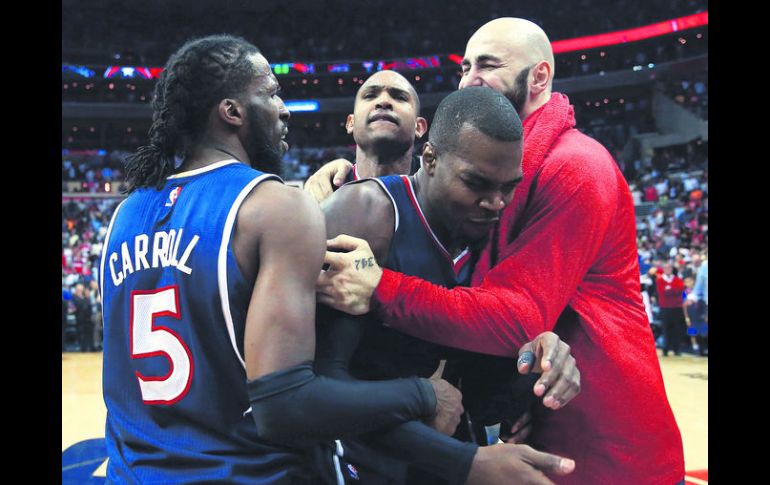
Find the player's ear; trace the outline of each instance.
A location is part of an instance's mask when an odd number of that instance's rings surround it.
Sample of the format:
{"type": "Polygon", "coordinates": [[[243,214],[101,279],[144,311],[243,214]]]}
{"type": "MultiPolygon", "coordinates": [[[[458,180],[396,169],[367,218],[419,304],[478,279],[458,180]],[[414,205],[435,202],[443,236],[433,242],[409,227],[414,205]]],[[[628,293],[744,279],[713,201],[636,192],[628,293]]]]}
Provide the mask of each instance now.
{"type": "Polygon", "coordinates": [[[422,156],[422,162],[421,166],[428,174],[432,175],[435,171],[436,161],[436,151],[431,142],[426,142],[423,147],[422,156]]]}
{"type": "Polygon", "coordinates": [[[244,123],[244,119],[243,115],[245,111],[241,105],[237,100],[230,98],[225,98],[220,101],[217,107],[217,113],[220,119],[226,123],[235,126],[242,126],[244,123]]]}
{"type": "Polygon", "coordinates": [[[346,124],[346,130],[347,134],[351,134],[353,133],[354,123],[354,115],[350,113],[347,117],[346,124]]]}
{"type": "Polygon", "coordinates": [[[415,138],[419,139],[427,132],[428,128],[428,123],[426,119],[422,117],[416,117],[415,138]]]}

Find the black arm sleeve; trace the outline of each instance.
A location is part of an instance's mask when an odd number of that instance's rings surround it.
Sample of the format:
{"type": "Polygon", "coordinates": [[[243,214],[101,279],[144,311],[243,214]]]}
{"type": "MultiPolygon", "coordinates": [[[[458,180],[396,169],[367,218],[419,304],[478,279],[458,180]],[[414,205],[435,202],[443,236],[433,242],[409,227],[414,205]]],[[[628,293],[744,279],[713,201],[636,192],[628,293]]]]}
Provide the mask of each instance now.
{"type": "Polygon", "coordinates": [[[457,350],[447,362],[444,372],[444,377],[451,382],[460,382],[463,395],[463,405],[471,420],[477,442],[483,445],[495,443],[489,441],[485,427],[500,423],[500,437],[505,440],[509,435],[510,428],[522,414],[533,409],[537,404],[539,399],[534,393],[534,384],[541,375],[537,373],[519,374],[516,359],[457,350]]]}
{"type": "Polygon", "coordinates": [[[261,438],[278,443],[296,445],[308,440],[330,440],[357,435],[411,420],[430,417],[435,413],[436,399],[432,386],[427,379],[413,378],[373,382],[340,380],[316,375],[313,370],[313,361],[308,361],[247,382],[248,393],[258,434],[261,438]]]}
{"type": "Polygon", "coordinates": [[[373,448],[391,457],[399,459],[441,478],[445,479],[451,484],[462,484],[466,481],[478,447],[475,443],[464,442],[445,435],[419,421],[410,421],[383,432],[372,433],[363,437],[373,448]]]}
{"type": "MultiPolygon", "coordinates": [[[[406,462],[452,483],[463,484],[466,480],[478,446],[474,444],[460,441],[445,435],[417,420],[403,423],[388,429],[371,433],[360,437],[361,442],[386,455],[406,462]]],[[[317,343],[315,368],[318,373],[340,379],[352,379],[348,371],[349,362],[359,343],[364,331],[366,316],[356,317],[323,307],[319,306],[317,334],[317,343]]]]}

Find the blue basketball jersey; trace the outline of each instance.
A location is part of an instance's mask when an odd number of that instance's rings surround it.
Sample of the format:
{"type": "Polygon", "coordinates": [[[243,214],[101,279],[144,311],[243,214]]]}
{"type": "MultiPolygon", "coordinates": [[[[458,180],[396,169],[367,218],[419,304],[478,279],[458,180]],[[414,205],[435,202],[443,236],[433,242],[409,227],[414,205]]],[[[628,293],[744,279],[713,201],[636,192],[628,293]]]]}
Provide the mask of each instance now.
{"type": "Polygon", "coordinates": [[[240,204],[255,186],[266,179],[279,179],[231,159],[197,170],[170,176],[162,190],[145,188],[136,190],[116,208],[106,239],[101,264],[104,329],[103,391],[107,409],[106,440],[109,458],[107,481],[126,483],[172,483],[201,482],[252,483],[290,483],[292,475],[301,473],[302,459],[297,454],[258,439],[247,395],[243,346],[245,318],[254,282],[246,280],[241,273],[230,245],[240,204]]]}
{"type": "MultiPolygon", "coordinates": [[[[423,279],[448,288],[459,285],[469,286],[471,273],[470,252],[467,248],[455,257],[451,256],[433,232],[423,214],[409,177],[400,174],[371,179],[380,184],[391,198],[395,212],[395,230],[386,260],[382,266],[386,268],[423,279]]],[[[440,361],[457,351],[412,337],[377,323],[367,327],[361,342],[351,361],[351,373],[359,379],[382,379],[413,376],[429,377],[436,369],[440,361]]]]}

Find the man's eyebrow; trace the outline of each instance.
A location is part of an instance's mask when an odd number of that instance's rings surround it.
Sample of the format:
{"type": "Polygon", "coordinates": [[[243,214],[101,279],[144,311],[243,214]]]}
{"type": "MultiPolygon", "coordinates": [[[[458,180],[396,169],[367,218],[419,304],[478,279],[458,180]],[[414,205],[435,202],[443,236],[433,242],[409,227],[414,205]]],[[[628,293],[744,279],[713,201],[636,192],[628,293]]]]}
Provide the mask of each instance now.
{"type": "MultiPolygon", "coordinates": [[[[480,54],[474,59],[477,64],[481,63],[488,62],[502,63],[502,60],[498,57],[494,55],[490,54],[480,54]]],[[[464,66],[468,66],[472,63],[471,59],[467,58],[463,58],[461,64],[464,66]]]]}
{"type": "Polygon", "coordinates": [[[396,94],[404,94],[411,98],[411,93],[407,90],[405,90],[401,88],[393,86],[391,86],[387,88],[388,91],[391,95],[396,94]]]}
{"type": "Polygon", "coordinates": [[[477,55],[476,61],[477,63],[488,62],[488,61],[495,62],[502,62],[500,58],[496,56],[489,54],[483,54],[478,56],[477,55]]]}
{"type": "Polygon", "coordinates": [[[359,89],[359,92],[362,93],[375,91],[379,91],[382,89],[382,85],[370,84],[359,89]]]}
{"type": "MultiPolygon", "coordinates": [[[[473,182],[485,183],[486,184],[494,185],[496,183],[491,180],[476,172],[475,172],[469,170],[461,172],[461,175],[469,179],[473,182]]],[[[523,173],[522,175],[514,179],[509,180],[502,183],[501,185],[512,184],[516,184],[520,183],[523,179],[523,173]]]]}

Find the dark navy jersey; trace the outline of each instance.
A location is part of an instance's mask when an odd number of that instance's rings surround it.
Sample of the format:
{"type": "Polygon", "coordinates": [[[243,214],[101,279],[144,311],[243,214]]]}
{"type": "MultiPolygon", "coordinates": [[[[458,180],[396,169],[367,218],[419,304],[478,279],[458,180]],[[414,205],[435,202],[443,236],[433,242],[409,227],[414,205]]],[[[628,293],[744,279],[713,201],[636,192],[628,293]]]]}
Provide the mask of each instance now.
{"type": "Polygon", "coordinates": [[[104,246],[100,275],[104,308],[104,345],[103,390],[107,409],[106,440],[109,458],[107,480],[122,483],[183,483],[187,482],[266,483],[290,483],[293,474],[301,474],[301,456],[258,439],[247,394],[243,346],[245,319],[254,281],[247,281],[240,271],[230,244],[240,204],[256,185],[267,179],[279,179],[231,159],[196,170],[170,176],[162,190],[147,188],[135,190],[115,211],[104,246]]]}
{"type": "MultiPolygon", "coordinates": [[[[414,175],[421,166],[421,157],[413,153],[410,169],[409,175],[414,175]]],[[[354,163],[352,168],[347,174],[344,182],[347,183],[359,180],[360,177],[357,171],[357,165],[354,163]]]]}
{"type": "MultiPolygon", "coordinates": [[[[509,419],[511,423],[535,402],[535,396],[531,390],[538,375],[521,376],[516,369],[516,359],[486,355],[438,345],[404,334],[378,322],[370,320],[350,364],[350,373],[358,378],[371,380],[413,376],[428,377],[434,373],[442,359],[448,360],[442,377],[463,390],[463,407],[474,419],[474,426],[479,425],[474,435],[460,433],[455,437],[487,444],[483,427],[509,419]]],[[[409,177],[394,175],[372,179],[380,184],[390,196],[395,212],[395,231],[383,267],[423,279],[444,287],[469,286],[473,263],[468,249],[453,257],[445,248],[431,229],[420,206],[409,177]]]]}
{"type": "MultiPolygon", "coordinates": [[[[395,229],[386,260],[381,266],[389,269],[417,277],[448,288],[469,284],[471,270],[469,262],[470,254],[468,248],[455,257],[449,254],[430,227],[417,200],[411,181],[408,176],[392,175],[371,180],[381,185],[390,197],[395,211],[395,229]]],[[[445,359],[454,351],[446,347],[421,340],[377,323],[368,325],[361,342],[352,359],[350,368],[353,375],[361,379],[385,379],[413,376],[429,377],[436,369],[441,359],[445,359]]]]}

